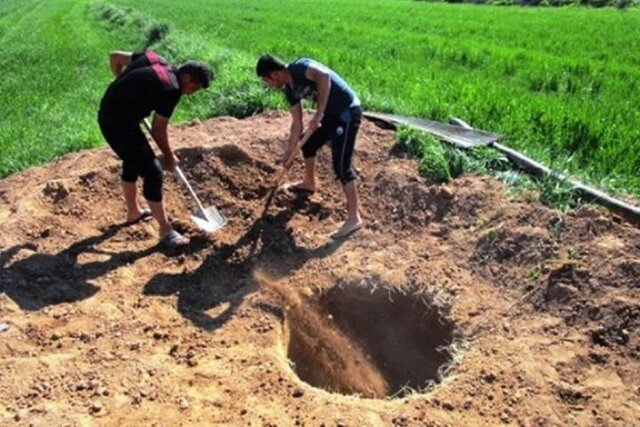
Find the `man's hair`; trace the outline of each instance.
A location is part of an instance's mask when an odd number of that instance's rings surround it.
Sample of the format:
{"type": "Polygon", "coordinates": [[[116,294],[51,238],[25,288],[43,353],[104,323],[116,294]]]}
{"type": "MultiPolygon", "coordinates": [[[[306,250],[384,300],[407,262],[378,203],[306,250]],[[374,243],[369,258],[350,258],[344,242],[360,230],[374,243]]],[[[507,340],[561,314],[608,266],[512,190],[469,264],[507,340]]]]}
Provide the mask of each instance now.
{"type": "Polygon", "coordinates": [[[259,77],[268,77],[272,72],[286,69],[286,63],[277,57],[270,54],[263,54],[259,59],[256,66],[256,72],[259,77]]]}
{"type": "Polygon", "coordinates": [[[200,62],[196,61],[188,61],[179,66],[179,73],[189,75],[194,82],[201,85],[203,89],[208,88],[212,79],[213,79],[212,72],[208,66],[200,62]]]}

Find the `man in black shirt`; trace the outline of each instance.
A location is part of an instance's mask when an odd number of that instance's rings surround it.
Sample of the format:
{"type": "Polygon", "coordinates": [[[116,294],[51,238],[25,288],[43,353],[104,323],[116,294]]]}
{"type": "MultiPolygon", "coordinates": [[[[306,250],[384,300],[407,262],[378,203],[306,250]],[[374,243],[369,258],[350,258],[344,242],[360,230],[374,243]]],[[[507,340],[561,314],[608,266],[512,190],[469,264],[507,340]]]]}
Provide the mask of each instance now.
{"type": "Polygon", "coordinates": [[[190,240],[175,231],[167,219],[162,200],[162,189],[163,173],[161,165],[140,127],[140,122],[154,110],[151,134],[164,156],[165,170],[174,171],[178,160],[170,146],[167,131],[168,122],[182,94],[189,95],[201,89],[209,87],[211,72],[204,64],[194,61],[189,61],[176,68],[154,52],[150,51],[136,53],[117,51],[110,54],[111,69],[116,78],[109,86],[101,102],[98,119],[101,130],[107,142],[123,162],[122,184],[127,210],[127,223],[133,223],[152,215],[159,224],[161,243],[174,247],[187,244],[190,240]],[[143,194],[151,209],[141,209],[137,199],[136,181],[139,176],[143,178],[143,194]]]}

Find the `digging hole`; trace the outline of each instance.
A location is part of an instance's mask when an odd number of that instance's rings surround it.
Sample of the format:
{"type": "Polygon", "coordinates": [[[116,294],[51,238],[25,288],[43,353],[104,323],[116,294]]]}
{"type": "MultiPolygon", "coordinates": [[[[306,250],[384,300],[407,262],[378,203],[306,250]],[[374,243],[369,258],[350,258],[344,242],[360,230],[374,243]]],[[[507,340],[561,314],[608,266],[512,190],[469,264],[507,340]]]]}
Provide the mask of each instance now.
{"type": "Polygon", "coordinates": [[[448,316],[448,307],[439,306],[432,295],[421,290],[413,292],[390,287],[355,284],[348,284],[335,287],[314,298],[291,307],[286,311],[285,330],[288,337],[288,356],[297,375],[305,382],[328,391],[344,394],[359,394],[365,397],[379,398],[403,396],[414,390],[423,390],[431,387],[440,381],[452,362],[454,343],[457,342],[455,325],[448,316]]]}

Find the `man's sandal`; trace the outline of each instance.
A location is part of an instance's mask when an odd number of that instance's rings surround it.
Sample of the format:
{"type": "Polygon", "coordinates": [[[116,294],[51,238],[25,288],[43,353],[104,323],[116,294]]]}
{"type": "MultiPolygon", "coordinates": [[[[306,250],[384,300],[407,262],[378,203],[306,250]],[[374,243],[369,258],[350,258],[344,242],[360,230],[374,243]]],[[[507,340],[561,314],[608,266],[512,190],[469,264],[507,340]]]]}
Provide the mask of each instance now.
{"type": "Polygon", "coordinates": [[[364,223],[361,221],[355,224],[349,224],[346,222],[338,229],[329,235],[332,239],[337,239],[345,238],[364,227],[364,223]]]}
{"type": "Polygon", "coordinates": [[[176,248],[184,246],[189,244],[189,239],[178,232],[172,229],[172,230],[165,234],[160,240],[160,244],[168,248],[176,248]]]}
{"type": "Polygon", "coordinates": [[[131,220],[126,221],[122,224],[125,226],[129,226],[140,222],[148,219],[152,218],[152,213],[150,209],[148,208],[143,208],[139,216],[131,220]]]}
{"type": "Polygon", "coordinates": [[[304,197],[308,197],[312,196],[315,192],[315,190],[312,190],[304,188],[299,184],[292,183],[288,183],[283,186],[283,190],[297,196],[304,197]]]}

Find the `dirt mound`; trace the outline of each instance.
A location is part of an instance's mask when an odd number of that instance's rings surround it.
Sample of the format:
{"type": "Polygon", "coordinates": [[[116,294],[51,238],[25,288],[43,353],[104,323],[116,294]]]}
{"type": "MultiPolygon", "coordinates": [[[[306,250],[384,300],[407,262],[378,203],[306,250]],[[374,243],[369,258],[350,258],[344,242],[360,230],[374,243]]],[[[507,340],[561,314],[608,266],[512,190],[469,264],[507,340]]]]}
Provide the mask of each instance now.
{"type": "MultiPolygon", "coordinates": [[[[393,151],[393,133],[364,122],[355,156],[363,214],[368,227],[345,240],[334,241],[327,236],[344,218],[344,197],[331,172],[329,149],[319,154],[320,190],[310,198],[295,198],[279,193],[263,217],[264,203],[279,167],[274,163],[289,126],[288,114],[274,112],[242,120],[225,117],[170,129],[182,167],[205,205],[215,205],[230,219],[227,227],[212,235],[201,234],[189,218],[193,202],[171,176],[166,179],[168,211],[176,227],[193,238],[186,250],[172,251],[159,248],[153,221],[124,227],[118,161],[108,149],[69,154],[44,167],[30,169],[0,181],[0,338],[0,425],[336,425],[353,426],[536,425],[633,426],[640,417],[640,232],[617,217],[589,206],[561,215],[525,198],[508,198],[502,184],[488,177],[465,176],[443,186],[416,177],[416,163],[393,151]]],[[[295,180],[302,174],[300,160],[288,175],[295,180]]]]}

